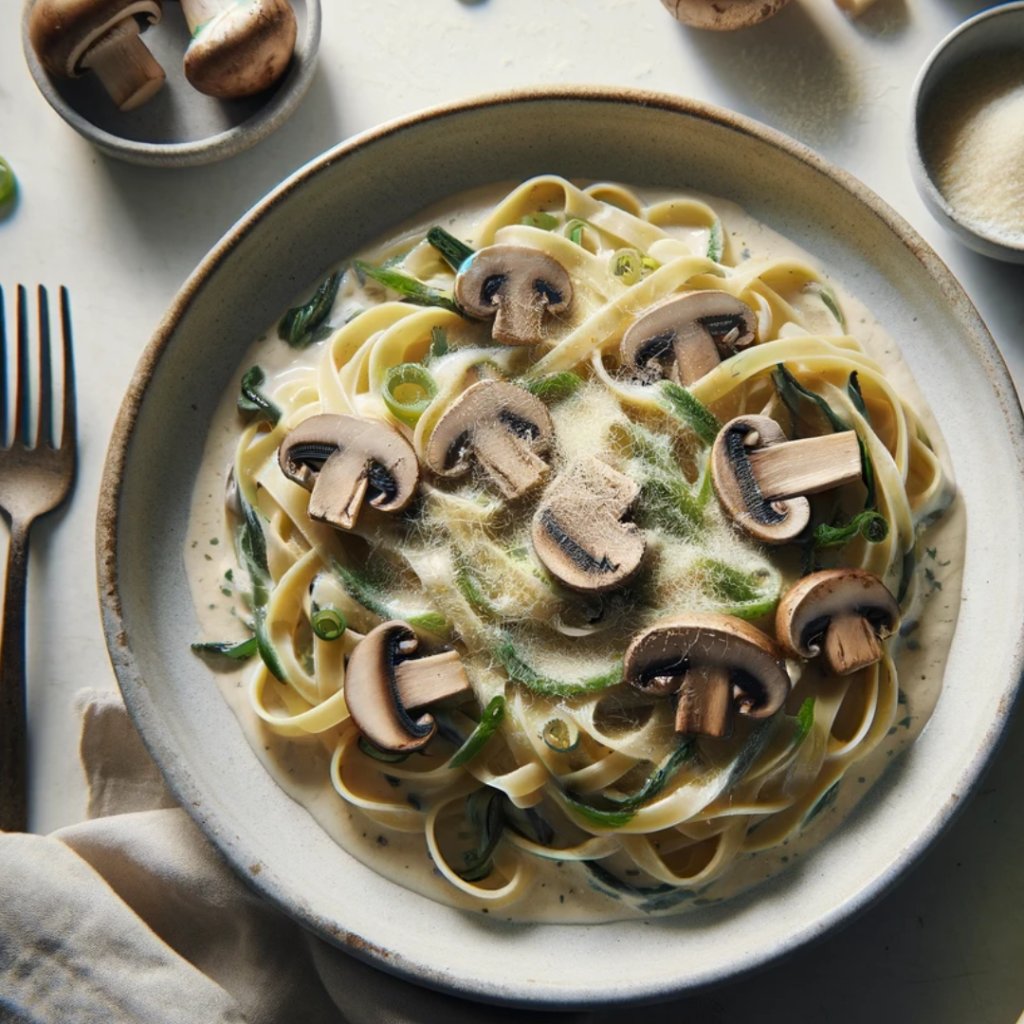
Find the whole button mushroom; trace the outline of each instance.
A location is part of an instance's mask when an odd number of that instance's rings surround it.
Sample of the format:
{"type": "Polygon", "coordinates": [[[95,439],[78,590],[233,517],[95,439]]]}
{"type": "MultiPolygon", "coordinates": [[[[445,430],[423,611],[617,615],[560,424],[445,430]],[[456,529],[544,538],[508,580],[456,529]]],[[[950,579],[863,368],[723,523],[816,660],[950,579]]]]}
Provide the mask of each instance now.
{"type": "Polygon", "coordinates": [[[816,572],[802,579],[788,591],[778,606],[776,617],[776,633],[780,643],[791,656],[810,659],[820,655],[829,673],[843,677],[881,660],[882,655],[881,642],[898,628],[900,616],[897,601],[877,576],[865,570],[843,568],[816,572]]]}
{"type": "Polygon", "coordinates": [[[734,30],[758,23],[778,12],[790,0],[662,0],[663,6],[679,21],[692,27],[722,31],[734,30]]]}
{"type": "Polygon", "coordinates": [[[426,447],[425,460],[430,469],[441,476],[456,477],[469,472],[472,459],[507,499],[519,497],[541,482],[550,467],[540,456],[550,448],[555,433],[549,412],[541,400],[523,389],[505,381],[485,380],[472,385],[447,409],[436,425],[426,447]]]}
{"type": "Polygon", "coordinates": [[[29,40],[39,60],[48,71],[60,77],[79,77],[87,70],[94,70],[119,110],[129,111],[143,104],[160,89],[166,74],[139,37],[140,33],[163,18],[161,0],[37,0],[30,13],[28,26],[29,40]]]}
{"type": "Polygon", "coordinates": [[[782,708],[792,687],[779,650],[769,636],[742,620],[728,615],[691,613],[661,620],[633,639],[624,657],[624,680],[637,691],[657,697],[677,696],[675,730],[686,735],[728,736],[732,732],[734,712],[755,719],[768,718],[782,708]]]}
{"type": "Polygon", "coordinates": [[[584,592],[599,593],[621,586],[630,580],[640,568],[646,545],[644,536],[635,524],[622,521],[639,494],[638,484],[595,457],[588,457],[561,474],[544,497],[532,521],[532,541],[539,559],[553,576],[568,587],[584,592]]]}
{"type": "Polygon", "coordinates": [[[311,491],[308,512],[310,518],[347,531],[354,528],[364,500],[382,512],[397,512],[406,507],[416,492],[419,479],[418,463],[412,445],[395,429],[385,422],[347,415],[322,414],[305,420],[290,432],[279,448],[279,465],[285,476],[311,491]]]}
{"type": "Polygon", "coordinates": [[[180,0],[192,38],[184,59],[184,73],[190,84],[204,94],[221,98],[240,98],[263,91],[279,79],[291,60],[297,33],[295,13],[287,0],[180,0]]]}
{"type": "Polygon", "coordinates": [[[749,415],[732,419],[721,429],[713,445],[711,459],[712,481],[722,507],[743,530],[764,543],[782,544],[798,536],[810,521],[810,506],[806,496],[861,479],[862,468],[859,442],[853,430],[788,442],[779,424],[767,416],[749,415]]]}
{"type": "Polygon", "coordinates": [[[525,246],[495,245],[478,251],[461,267],[456,279],[454,293],[459,306],[471,315],[484,319],[494,317],[492,337],[503,344],[514,346],[535,344],[542,340],[546,316],[567,310],[572,300],[572,285],[569,275],[559,262],[547,254],[525,246]]]}
{"type": "Polygon", "coordinates": [[[345,676],[344,695],[349,712],[366,739],[380,750],[398,753],[409,753],[422,749],[436,733],[436,723],[428,713],[414,719],[410,713],[447,698],[472,691],[458,653],[453,650],[422,658],[413,658],[419,642],[410,625],[400,620],[392,620],[375,627],[356,646],[350,657],[345,676]]]}
{"type": "Polygon", "coordinates": [[[671,381],[684,385],[692,384],[716,367],[723,360],[753,343],[756,322],[753,311],[747,304],[723,291],[703,290],[688,293],[658,305],[636,320],[625,333],[619,350],[622,364],[644,373],[661,363],[671,381]]]}

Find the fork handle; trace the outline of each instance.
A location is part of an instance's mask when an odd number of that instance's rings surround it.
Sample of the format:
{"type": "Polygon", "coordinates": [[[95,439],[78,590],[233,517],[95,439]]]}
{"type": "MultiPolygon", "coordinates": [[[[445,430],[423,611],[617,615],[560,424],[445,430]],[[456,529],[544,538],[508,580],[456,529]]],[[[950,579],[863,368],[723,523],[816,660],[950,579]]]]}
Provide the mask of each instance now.
{"type": "Polygon", "coordinates": [[[25,622],[26,618],[26,589],[28,554],[28,524],[12,519],[10,535],[3,609],[2,632],[0,636],[0,831],[25,832],[28,826],[27,775],[27,739],[25,622]]]}

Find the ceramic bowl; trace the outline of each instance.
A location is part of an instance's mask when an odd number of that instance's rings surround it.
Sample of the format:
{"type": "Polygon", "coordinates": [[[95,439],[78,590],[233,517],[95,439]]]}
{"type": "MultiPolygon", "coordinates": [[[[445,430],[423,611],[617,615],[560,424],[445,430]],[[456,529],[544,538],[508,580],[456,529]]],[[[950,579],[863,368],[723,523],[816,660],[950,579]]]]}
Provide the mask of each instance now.
{"type": "Polygon", "coordinates": [[[29,10],[35,0],[25,0],[22,21],[22,43],[28,67],[42,95],[70,126],[108,155],[134,164],[165,167],[187,167],[215,162],[245,150],[273,132],[292,114],[309,88],[315,68],[320,38],[321,16],[320,0],[289,0],[296,14],[298,31],[294,57],[284,76],[271,88],[255,96],[227,101],[203,95],[194,89],[184,77],[182,59],[191,38],[179,3],[165,2],[162,22],[147,29],[142,38],[166,73],[166,82],[154,98],[132,112],[120,113],[93,73],[75,79],[55,78],[41,66],[29,42],[27,28],[29,10]]]}
{"type": "Polygon", "coordinates": [[[1024,263],[1024,243],[1015,243],[990,232],[981,230],[961,214],[941,193],[925,158],[921,135],[924,114],[937,90],[958,67],[968,60],[986,53],[1011,51],[1024,52],[1024,2],[1015,2],[989,9],[963,23],[940,43],[927,60],[918,76],[912,93],[909,156],[912,175],[916,188],[933,216],[959,240],[981,254],[1009,262],[1024,263]]]}
{"type": "Polygon", "coordinates": [[[356,137],[301,168],[234,226],[186,281],[145,352],[118,419],[108,457],[98,521],[98,565],[105,633],[128,709],[175,795],[232,865],[264,896],[318,934],[381,968],[424,984],[490,1001],[550,1007],[659,999],[756,968],[845,922],[891,885],[948,824],[996,749],[1019,685],[1024,625],[1024,422],[1006,369],[977,313],[951,274],[911,227],[861,184],[801,145],[746,118],[678,97],[620,90],[571,89],[522,92],[468,101],[407,118],[356,137]],[[199,630],[182,562],[190,500],[211,415],[249,343],[329,267],[402,220],[462,189],[555,171],[570,177],[699,190],[731,199],[814,254],[873,311],[901,349],[942,426],[968,514],[964,599],[938,708],[915,748],[895,762],[847,821],[797,867],[733,900],[681,916],[595,925],[516,925],[451,909],[393,885],[348,855],[263,770],[205,664],[188,649],[199,630]]]}

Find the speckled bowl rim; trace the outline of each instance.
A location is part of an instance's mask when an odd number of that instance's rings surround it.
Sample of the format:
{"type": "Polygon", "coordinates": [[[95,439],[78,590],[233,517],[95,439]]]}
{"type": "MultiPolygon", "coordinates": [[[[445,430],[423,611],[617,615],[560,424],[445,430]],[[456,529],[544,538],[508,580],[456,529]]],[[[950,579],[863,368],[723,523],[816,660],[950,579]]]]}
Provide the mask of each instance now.
{"type": "Polygon", "coordinates": [[[321,0],[306,0],[306,33],[301,46],[296,49],[292,62],[283,82],[268,102],[244,122],[218,134],[184,143],[152,143],[126,139],[97,127],[68,104],[54,87],[48,74],[38,60],[29,41],[28,14],[35,0],[25,0],[22,15],[22,47],[29,70],[40,92],[54,110],[76,131],[107,155],[137,165],[159,167],[185,167],[198,166],[223,160],[247,149],[268,136],[284,123],[297,107],[309,89],[316,66],[321,33],[321,0]]]}
{"type": "Polygon", "coordinates": [[[909,147],[912,176],[916,187],[928,206],[939,211],[956,226],[954,235],[984,255],[1024,264],[1024,243],[1015,244],[1000,236],[983,231],[964,219],[942,194],[935,182],[922,153],[919,126],[921,114],[922,92],[937,60],[954,42],[980,24],[993,18],[1016,14],[1024,18],[1024,0],[997,5],[981,12],[961,24],[942,40],[929,55],[919,72],[912,88],[910,107],[909,147]],[[984,246],[975,248],[971,239],[977,239],[984,246]]]}
{"type": "MultiPolygon", "coordinates": [[[[129,712],[152,754],[148,729],[153,712],[145,681],[127,641],[126,625],[120,599],[117,562],[121,492],[134,426],[165,349],[193,300],[220,263],[268,213],[306,183],[347,156],[420,125],[470,111],[520,103],[562,100],[654,109],[702,119],[781,151],[842,187],[894,233],[940,289],[961,324],[1002,412],[1019,472],[1024,470],[1024,414],[1003,358],[973,304],[944,262],[908,223],[862,183],[800,143],[756,121],[712,105],[666,93],[595,86],[517,89],[432,107],[361,133],[305,164],[244,215],[213,248],[180,290],[142,355],[115,422],[101,484],[97,518],[97,568],[101,610],[108,651],[129,712]]],[[[430,969],[370,941],[308,907],[291,887],[269,883],[265,872],[255,876],[248,870],[249,860],[229,843],[222,824],[196,810],[201,793],[184,771],[176,772],[173,764],[160,765],[170,789],[241,878],[268,901],[329,942],[367,962],[413,982],[490,1003],[556,1009],[656,1001],[703,989],[764,968],[854,919],[892,887],[950,825],[999,748],[1022,688],[1024,668],[1024,623],[1013,640],[1012,677],[1006,681],[984,741],[954,779],[954,791],[916,837],[894,854],[887,868],[850,898],[808,921],[785,941],[713,967],[685,982],[668,977],[621,987],[539,997],[525,985],[497,978],[486,984],[436,976],[430,969]]]]}

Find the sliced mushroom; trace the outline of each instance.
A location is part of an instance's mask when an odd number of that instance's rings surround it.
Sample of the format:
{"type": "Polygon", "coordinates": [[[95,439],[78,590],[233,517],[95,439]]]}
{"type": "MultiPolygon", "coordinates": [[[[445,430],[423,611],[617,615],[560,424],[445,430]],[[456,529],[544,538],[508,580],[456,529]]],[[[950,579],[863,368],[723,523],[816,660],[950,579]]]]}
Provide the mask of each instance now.
{"type": "Polygon", "coordinates": [[[287,0],[180,0],[192,38],[184,58],[184,74],[190,84],[201,93],[221,98],[240,98],[263,91],[280,78],[291,60],[297,34],[296,16],[287,0]]]}
{"type": "Polygon", "coordinates": [[[810,506],[806,496],[858,480],[862,473],[860,449],[856,433],[849,431],[788,442],[779,424],[767,416],[748,415],[734,418],[722,428],[714,442],[711,459],[712,481],[722,506],[738,525],[755,538],[769,544],[785,543],[799,535],[809,522],[810,506]]]}
{"type": "Polygon", "coordinates": [[[662,0],[663,5],[677,20],[692,27],[717,31],[728,31],[743,28],[757,23],[773,15],[790,0],[662,0]]]}
{"type": "Polygon", "coordinates": [[[875,574],[859,569],[844,568],[817,572],[802,579],[788,591],[778,606],[776,617],[776,633],[780,643],[791,656],[809,659],[821,655],[828,671],[834,675],[848,675],[880,660],[882,656],[881,642],[898,628],[900,616],[898,604],[881,580],[875,574]]]}
{"type": "Polygon", "coordinates": [[[323,414],[309,418],[292,430],[280,447],[279,464],[284,475],[312,492],[308,508],[310,518],[344,530],[354,529],[363,501],[384,512],[396,512],[406,507],[415,493],[419,478],[419,467],[413,447],[398,431],[387,423],[348,415],[323,414]]]}
{"type": "Polygon", "coordinates": [[[550,468],[540,455],[549,449],[554,435],[554,427],[549,412],[541,400],[523,389],[504,381],[484,380],[469,387],[446,411],[436,425],[426,447],[425,460],[430,469],[441,476],[456,477],[469,471],[472,458],[507,499],[518,497],[539,483],[550,468]]]}
{"type": "Polygon", "coordinates": [[[688,385],[698,380],[720,363],[754,342],[756,322],[753,310],[745,303],[724,291],[705,290],[688,293],[658,305],[636,320],[625,333],[619,350],[622,364],[646,373],[659,364],[673,382],[688,385]]]}
{"type": "Polygon", "coordinates": [[[543,338],[545,315],[566,311],[572,300],[572,283],[564,267],[550,255],[525,246],[495,245],[477,251],[461,269],[455,281],[455,297],[460,306],[471,315],[482,318],[494,317],[492,338],[506,345],[534,345],[543,338]]]}
{"type": "Polygon", "coordinates": [[[150,99],[163,85],[166,75],[138,35],[151,25],[162,19],[162,0],[36,0],[29,17],[28,29],[29,39],[38,59],[50,73],[62,77],[79,77],[87,70],[94,70],[119,110],[126,111],[134,109],[150,99]]]}
{"type": "Polygon", "coordinates": [[[345,675],[344,690],[345,701],[354,721],[367,740],[380,750],[399,753],[409,753],[423,748],[435,734],[437,728],[433,717],[426,713],[414,719],[410,713],[449,697],[472,691],[458,653],[453,650],[418,659],[413,657],[418,645],[416,634],[408,624],[400,620],[392,620],[375,627],[356,646],[350,657],[345,675]]]}
{"type": "Polygon", "coordinates": [[[757,720],[774,715],[784,704],[790,691],[790,680],[773,639],[741,619],[725,615],[692,613],[660,620],[631,641],[624,660],[624,679],[637,691],[658,697],[677,695],[676,732],[721,737],[731,734],[734,711],[757,720]]]}
{"type": "Polygon", "coordinates": [[[532,540],[538,558],[555,578],[572,589],[598,593],[621,586],[634,576],[640,567],[646,545],[645,537],[635,524],[622,521],[641,491],[638,484],[597,458],[588,457],[561,474],[544,497],[532,521],[532,540]]]}

